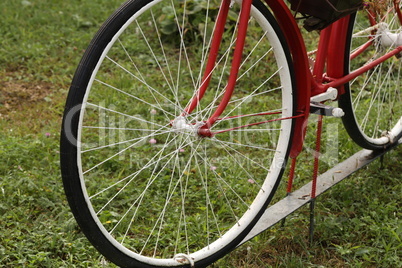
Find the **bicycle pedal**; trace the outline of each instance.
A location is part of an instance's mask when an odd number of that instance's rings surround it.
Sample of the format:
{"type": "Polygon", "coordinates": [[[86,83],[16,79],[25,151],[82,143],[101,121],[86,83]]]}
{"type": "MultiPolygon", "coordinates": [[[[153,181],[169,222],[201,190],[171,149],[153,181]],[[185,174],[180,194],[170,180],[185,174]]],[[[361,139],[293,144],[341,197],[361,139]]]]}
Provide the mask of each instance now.
{"type": "Polygon", "coordinates": [[[313,102],[318,103],[323,102],[329,100],[336,100],[336,99],[338,95],[338,90],[335,88],[329,87],[326,92],[319,94],[315,96],[311,97],[310,101],[313,102]]]}
{"type": "Polygon", "coordinates": [[[313,114],[321,115],[326,116],[331,116],[339,118],[344,116],[344,111],[340,108],[333,107],[322,104],[321,103],[311,102],[310,105],[310,113],[313,114]]]}

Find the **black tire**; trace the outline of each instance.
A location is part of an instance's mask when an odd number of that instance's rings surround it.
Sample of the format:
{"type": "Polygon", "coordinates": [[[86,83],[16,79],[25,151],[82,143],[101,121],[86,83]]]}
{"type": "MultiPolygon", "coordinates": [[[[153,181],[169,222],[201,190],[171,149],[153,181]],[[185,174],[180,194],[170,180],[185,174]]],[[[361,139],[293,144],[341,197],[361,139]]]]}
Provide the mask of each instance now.
{"type": "MultiPolygon", "coordinates": [[[[188,50],[182,49],[187,41],[194,45],[203,34],[192,28],[180,29],[173,33],[166,14],[157,13],[168,9],[172,2],[162,8],[158,6],[164,1],[135,0],[128,1],[107,20],[92,41],[76,71],[67,99],[61,134],[61,165],[64,188],[71,209],[82,231],[99,252],[112,262],[122,267],[188,267],[193,260],[197,268],[207,266],[235,248],[257,222],[275,193],[286,165],[289,152],[294,120],[284,120],[254,127],[255,135],[243,133],[244,145],[239,145],[242,141],[234,134],[223,134],[217,138],[193,138],[177,129],[173,131],[167,118],[171,115],[180,116],[181,98],[189,97],[180,91],[169,92],[169,84],[194,79],[180,76],[169,65],[180,64],[167,58],[182,52],[186,57],[199,56],[190,44],[188,50]],[[168,34],[159,33],[156,42],[167,41],[172,49],[164,51],[157,57],[147,57],[148,44],[138,43],[135,37],[150,33],[154,24],[162,21],[168,34]],[[162,106],[162,95],[177,98],[173,104],[162,106]],[[158,79],[153,73],[170,69],[162,74],[171,77],[158,79]],[[187,39],[179,42],[169,34],[176,34],[187,39]],[[147,13],[156,19],[141,21],[147,13]],[[174,256],[183,251],[180,247],[187,248],[186,255],[174,256]],[[136,21],[143,26],[146,31],[139,29],[136,21]],[[213,162],[221,158],[228,162],[213,162]],[[142,15],[135,20],[131,20],[138,14],[142,15]],[[157,8],[150,12],[155,2],[157,8]],[[173,237],[168,237],[171,228],[173,237]],[[132,134],[121,134],[121,130],[132,134]],[[176,225],[169,220],[177,220],[176,225]]],[[[275,59],[282,63],[277,74],[269,68],[276,68],[275,63],[261,61],[247,71],[254,75],[246,88],[239,88],[240,103],[230,104],[227,109],[242,108],[254,113],[259,106],[272,110],[277,106],[283,109],[282,113],[249,118],[247,122],[294,115],[295,94],[291,58],[284,38],[274,18],[260,1],[255,0],[253,13],[269,32],[261,33],[275,42],[274,53],[267,47],[261,59],[275,59]],[[265,81],[262,88],[254,90],[251,86],[259,80],[265,81]],[[246,104],[247,95],[254,104],[246,104]]],[[[254,24],[249,32],[256,35],[263,31],[254,24]]],[[[238,118],[234,124],[246,124],[245,120],[238,118]]],[[[187,118],[189,126],[199,118],[187,118]]],[[[196,89],[189,88],[190,98],[196,89]]],[[[234,28],[235,23],[229,23],[228,29],[234,28]]],[[[189,65],[196,62],[183,59],[189,65]]],[[[178,67],[179,73],[189,74],[178,67]]],[[[205,109],[198,114],[206,113],[211,109],[205,109]]],[[[220,122],[220,127],[229,127],[220,122]]],[[[212,14],[216,8],[210,8],[212,14]]],[[[254,46],[259,49],[257,41],[254,46]]]]}
{"type": "MultiPolygon", "coordinates": [[[[345,85],[346,94],[342,95],[339,100],[339,105],[344,111],[343,123],[350,137],[361,147],[372,150],[381,150],[393,145],[402,137],[402,97],[400,91],[402,80],[402,62],[400,58],[392,57],[371,70],[345,85]]],[[[373,23],[369,23],[368,8],[357,12],[352,16],[348,31],[347,47],[351,49],[345,52],[345,72],[346,74],[378,58],[393,49],[393,45],[387,47],[382,40],[379,28],[369,30],[373,23]],[[373,42],[364,52],[350,60],[350,55],[370,40],[373,42]],[[368,29],[365,33],[363,29],[368,29]]],[[[371,14],[376,14],[376,21],[381,22],[389,22],[388,27],[389,33],[400,33],[400,23],[397,23],[396,14],[393,12],[388,13],[383,10],[377,10],[371,14]]]]}

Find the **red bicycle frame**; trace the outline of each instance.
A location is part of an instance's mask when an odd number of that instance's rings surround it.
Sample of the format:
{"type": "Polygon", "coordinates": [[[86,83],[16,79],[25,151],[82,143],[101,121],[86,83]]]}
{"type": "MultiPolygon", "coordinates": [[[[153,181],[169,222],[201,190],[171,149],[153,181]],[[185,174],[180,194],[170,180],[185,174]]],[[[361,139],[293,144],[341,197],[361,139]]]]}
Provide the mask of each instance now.
{"type": "MultiPolygon", "coordinates": [[[[310,111],[310,98],[325,92],[331,87],[338,89],[338,96],[345,93],[344,84],[348,82],[386,60],[402,52],[402,47],[398,47],[376,60],[350,73],[345,76],[345,63],[344,53],[346,49],[348,28],[350,21],[350,16],[344,17],[321,31],[315,63],[312,72],[310,69],[308,55],[300,29],[293,15],[283,0],[264,0],[272,11],[284,35],[291,54],[293,65],[295,69],[295,84],[297,99],[294,117],[295,121],[295,132],[302,135],[293,135],[290,157],[295,158],[301,152],[305,136],[307,123],[310,111]]],[[[211,126],[217,121],[229,102],[234,90],[243,51],[252,2],[252,0],[244,0],[242,4],[238,32],[229,80],[223,97],[215,112],[198,131],[200,136],[209,137],[213,135],[210,130],[211,126]]],[[[184,114],[190,114],[198,104],[208,87],[214,67],[222,38],[231,0],[223,0],[220,9],[216,23],[208,60],[200,88],[196,93],[190,104],[185,110],[184,114]]],[[[402,23],[402,15],[398,8],[398,16],[402,23]]]]}

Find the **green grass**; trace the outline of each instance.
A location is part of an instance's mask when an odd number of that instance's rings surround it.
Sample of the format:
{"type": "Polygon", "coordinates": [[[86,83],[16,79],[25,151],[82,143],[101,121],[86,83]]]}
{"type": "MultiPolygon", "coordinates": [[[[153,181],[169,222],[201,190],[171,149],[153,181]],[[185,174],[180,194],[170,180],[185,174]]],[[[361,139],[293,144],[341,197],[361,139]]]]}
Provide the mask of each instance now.
{"type": "MultiPolygon", "coordinates": [[[[77,226],[65,199],[60,176],[58,147],[61,116],[69,82],[87,44],[102,23],[121,1],[96,0],[92,1],[19,1],[3,0],[1,10],[0,33],[2,37],[0,44],[0,156],[0,225],[4,229],[0,234],[0,267],[111,267],[89,243],[77,226]]],[[[216,263],[213,267],[401,267],[402,261],[401,166],[402,149],[398,148],[384,157],[383,165],[377,161],[318,198],[316,213],[317,221],[314,243],[308,244],[308,207],[302,208],[287,219],[285,227],[276,226],[228,255],[216,263]]],[[[339,158],[343,159],[359,149],[346,137],[339,121],[331,120],[326,123],[327,136],[333,128],[339,129],[339,158]]],[[[307,152],[300,157],[300,165],[297,179],[301,180],[311,173],[311,153],[307,152]]],[[[331,142],[324,140],[325,161],[321,167],[323,172],[332,163],[331,142]]],[[[315,148],[310,138],[307,143],[307,148],[315,148]]]]}
{"type": "MultiPolygon", "coordinates": [[[[309,244],[308,239],[309,207],[304,207],[289,217],[284,227],[276,226],[229,256],[225,259],[234,267],[290,267],[399,267],[401,263],[401,238],[402,234],[400,205],[401,201],[400,173],[399,159],[401,154],[400,149],[385,156],[384,163],[388,163],[381,167],[380,161],[375,162],[352,177],[333,188],[327,193],[319,197],[316,209],[316,227],[313,245],[309,244]],[[241,260],[234,258],[242,251],[245,259],[241,260]]],[[[225,263],[224,259],[220,264],[225,263]]]]}

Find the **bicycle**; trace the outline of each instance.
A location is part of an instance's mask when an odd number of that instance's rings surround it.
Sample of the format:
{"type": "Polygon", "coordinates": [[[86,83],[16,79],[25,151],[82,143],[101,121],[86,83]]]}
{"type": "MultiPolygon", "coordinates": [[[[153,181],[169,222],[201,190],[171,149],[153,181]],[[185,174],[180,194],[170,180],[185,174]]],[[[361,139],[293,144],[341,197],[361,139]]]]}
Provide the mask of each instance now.
{"type": "Polygon", "coordinates": [[[75,74],[66,103],[61,138],[61,163],[64,187],[72,211],[80,227],[92,244],[108,259],[122,267],[172,267],[207,266],[235,248],[253,227],[274,198],[289,158],[295,159],[302,149],[309,113],[341,117],[349,135],[358,145],[371,150],[380,150],[393,145],[402,135],[400,80],[402,50],[401,3],[396,0],[384,1],[377,5],[369,5],[355,13],[340,19],[321,31],[317,50],[308,53],[295,16],[283,0],[205,1],[190,0],[174,1],[130,0],[121,6],[105,23],[91,42],[75,74]],[[338,101],[340,109],[326,105],[327,101],[338,101]]]}

